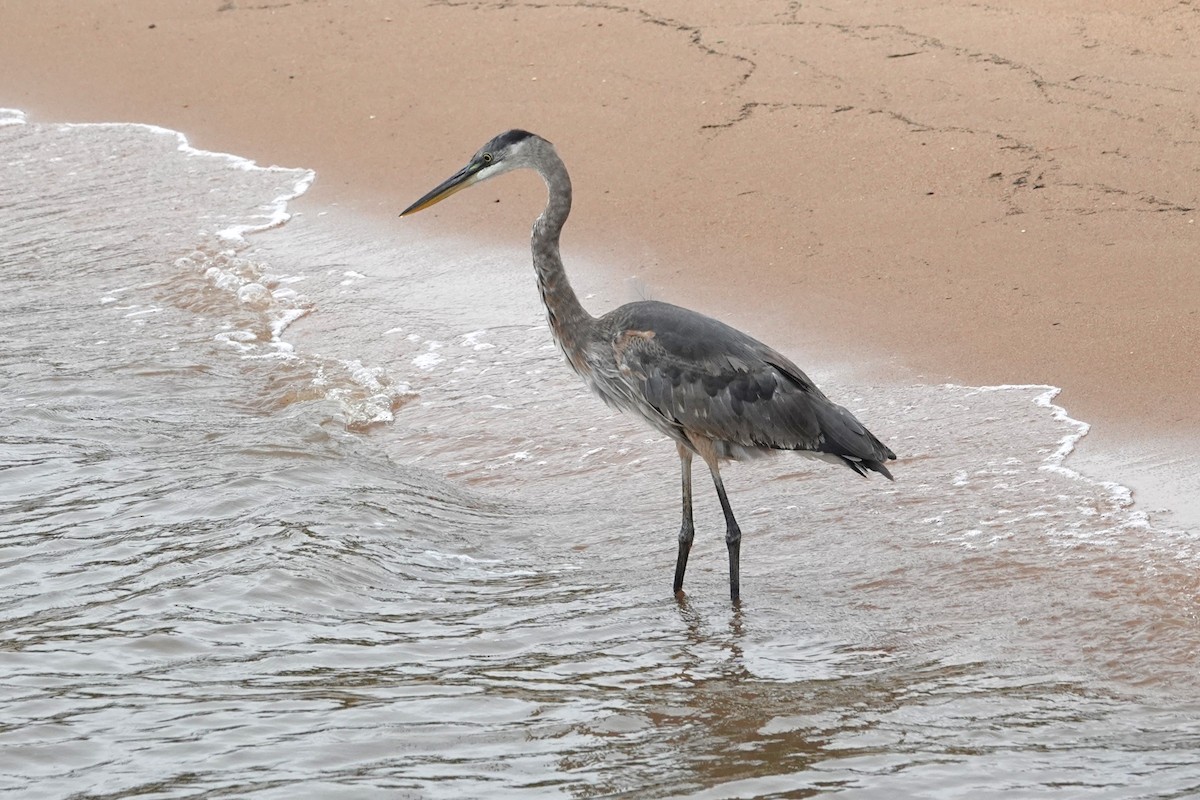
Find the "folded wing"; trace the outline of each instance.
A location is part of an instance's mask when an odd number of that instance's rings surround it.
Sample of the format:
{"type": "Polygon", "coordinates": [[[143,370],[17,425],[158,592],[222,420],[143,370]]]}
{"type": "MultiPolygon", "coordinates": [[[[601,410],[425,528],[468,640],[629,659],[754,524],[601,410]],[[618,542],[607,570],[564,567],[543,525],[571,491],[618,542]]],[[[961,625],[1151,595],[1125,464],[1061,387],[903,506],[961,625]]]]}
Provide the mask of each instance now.
{"type": "Polygon", "coordinates": [[[666,303],[642,302],[620,307],[603,321],[613,333],[613,345],[624,380],[646,406],[680,429],[745,448],[804,450],[834,455],[861,474],[871,469],[891,478],[882,461],[896,457],[845,408],[830,401],[796,365],[770,347],[714,319],[666,303]]]}

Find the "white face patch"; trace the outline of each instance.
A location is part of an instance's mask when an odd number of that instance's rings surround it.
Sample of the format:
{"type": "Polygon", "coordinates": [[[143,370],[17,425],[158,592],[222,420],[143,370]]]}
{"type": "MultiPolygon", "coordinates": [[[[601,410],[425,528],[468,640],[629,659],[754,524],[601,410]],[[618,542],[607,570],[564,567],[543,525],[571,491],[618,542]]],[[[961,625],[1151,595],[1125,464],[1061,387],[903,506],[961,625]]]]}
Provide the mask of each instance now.
{"type": "Polygon", "coordinates": [[[501,174],[511,168],[511,164],[507,166],[502,162],[493,161],[492,163],[477,172],[469,179],[468,184],[480,182],[501,174]]]}

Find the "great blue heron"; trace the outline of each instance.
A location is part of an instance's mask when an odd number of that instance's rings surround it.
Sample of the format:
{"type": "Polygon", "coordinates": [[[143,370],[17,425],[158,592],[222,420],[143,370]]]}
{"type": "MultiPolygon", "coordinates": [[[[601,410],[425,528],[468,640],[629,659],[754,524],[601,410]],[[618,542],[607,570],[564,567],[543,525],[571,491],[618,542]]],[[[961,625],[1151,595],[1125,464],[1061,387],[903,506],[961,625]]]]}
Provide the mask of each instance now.
{"type": "Polygon", "coordinates": [[[721,459],[738,460],[784,450],[800,451],[847,466],[864,477],[869,469],[893,479],[883,462],[896,457],[847,410],[829,400],[799,368],[780,353],[740,331],[701,314],[663,302],[642,301],[626,304],[596,319],[583,308],[570,285],[560,257],[559,238],[572,204],[572,185],[566,168],[550,141],[523,130],[509,130],[486,143],[463,168],[408,207],[400,216],[420,211],[473,184],[522,167],[537,171],[548,187],[548,203],[532,228],[532,260],[553,337],[571,366],[609,406],[635,412],[675,442],[682,467],[682,519],[674,581],[674,593],[679,598],[694,534],[690,469],[693,455],[699,455],[709,468],[725,518],[731,597],[736,604],[740,594],[739,563],[741,534],[719,472],[721,459]]]}

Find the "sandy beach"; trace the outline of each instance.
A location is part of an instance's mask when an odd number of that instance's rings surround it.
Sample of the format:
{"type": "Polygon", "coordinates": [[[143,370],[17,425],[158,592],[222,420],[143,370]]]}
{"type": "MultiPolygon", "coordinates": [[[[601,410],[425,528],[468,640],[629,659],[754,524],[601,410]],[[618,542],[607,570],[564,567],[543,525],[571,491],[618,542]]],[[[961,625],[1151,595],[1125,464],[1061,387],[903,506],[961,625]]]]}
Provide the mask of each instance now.
{"type": "Polygon", "coordinates": [[[979,6],[942,2],[914,9],[894,2],[810,5],[741,2],[716,11],[680,1],[618,5],[584,3],[206,2],[184,4],[147,0],[80,4],[61,1],[4,5],[0,35],[0,105],[19,107],[37,120],[146,122],[184,131],[196,146],[318,171],[318,181],[298,210],[342,206],[386,221],[512,245],[523,241],[543,198],[536,178],[524,175],[444,206],[415,222],[394,220],[396,212],[458,166],[488,137],[509,127],[526,127],[554,140],[573,172],[577,200],[564,247],[612,271],[574,270],[579,288],[621,301],[622,281],[634,276],[654,295],[714,312],[797,355],[881,369],[925,382],[1056,384],[1071,415],[1093,422],[1092,447],[1162,439],[1167,453],[1200,430],[1198,214],[1200,8],[1173,2],[1044,4],[1011,0],[979,6]]]}

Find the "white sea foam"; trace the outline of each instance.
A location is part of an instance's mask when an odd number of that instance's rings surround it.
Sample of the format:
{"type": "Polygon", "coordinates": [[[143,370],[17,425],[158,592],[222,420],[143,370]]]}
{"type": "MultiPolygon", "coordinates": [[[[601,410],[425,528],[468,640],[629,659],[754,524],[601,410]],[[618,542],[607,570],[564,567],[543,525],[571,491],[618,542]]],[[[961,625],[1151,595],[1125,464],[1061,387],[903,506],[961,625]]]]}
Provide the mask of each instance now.
{"type": "Polygon", "coordinates": [[[17,109],[5,108],[0,108],[0,126],[22,124],[27,122],[25,113],[17,109]]]}
{"type": "Polygon", "coordinates": [[[292,324],[309,313],[310,307],[299,307],[285,310],[278,314],[271,324],[272,338],[277,341],[279,340],[285,330],[292,324]]]}
{"type": "Polygon", "coordinates": [[[438,365],[444,362],[444,358],[436,352],[442,347],[441,343],[435,341],[431,341],[426,344],[427,352],[421,354],[413,358],[411,363],[419,369],[423,371],[428,371],[433,369],[438,365]]]}
{"type": "Polygon", "coordinates": [[[412,359],[412,364],[419,369],[426,371],[431,370],[445,359],[435,353],[424,353],[412,359]]]}
{"type": "Polygon", "coordinates": [[[494,344],[479,340],[488,335],[488,331],[484,330],[477,330],[463,335],[463,344],[477,351],[496,348],[494,344]]]}
{"type": "Polygon", "coordinates": [[[288,357],[292,347],[280,347],[282,333],[297,320],[308,314],[312,307],[305,298],[289,288],[280,286],[284,279],[266,274],[264,265],[238,255],[235,250],[225,249],[215,253],[199,250],[175,260],[175,266],[180,269],[202,273],[216,288],[229,292],[237,301],[240,306],[260,312],[265,316],[270,332],[270,342],[275,344],[273,357],[288,357]]]}
{"type": "MultiPolygon", "coordinates": [[[[233,242],[243,242],[246,234],[270,229],[278,226],[290,219],[291,215],[287,210],[288,203],[303,194],[311,185],[317,176],[313,170],[280,167],[275,165],[264,167],[249,159],[231,154],[194,148],[183,133],[156,125],[141,123],[61,123],[57,127],[61,129],[84,128],[108,128],[139,129],[175,139],[179,152],[201,159],[222,161],[235,169],[295,176],[289,189],[261,206],[261,212],[255,215],[257,221],[235,224],[219,229],[215,234],[222,240],[233,242]]],[[[0,109],[0,124],[19,124],[27,121],[24,113],[13,109],[0,109]]]]}
{"type": "MultiPolygon", "coordinates": [[[[1012,391],[1023,392],[1038,392],[1033,399],[1034,404],[1050,411],[1053,418],[1070,429],[1060,438],[1057,448],[1046,457],[1039,469],[1102,488],[1122,515],[1121,526],[1150,528],[1149,516],[1144,511],[1135,510],[1132,492],[1128,487],[1113,481],[1094,479],[1066,466],[1067,459],[1090,430],[1090,424],[1069,416],[1065,408],[1052,402],[1063,389],[1045,384],[1006,384],[992,386],[974,387],[972,393],[1012,391]]],[[[1113,517],[1113,511],[1105,515],[1113,517]]]]}

